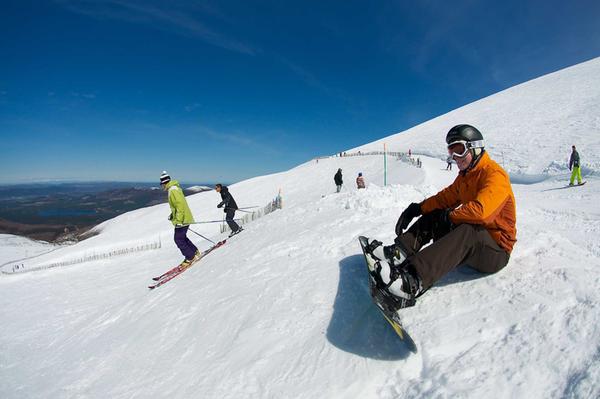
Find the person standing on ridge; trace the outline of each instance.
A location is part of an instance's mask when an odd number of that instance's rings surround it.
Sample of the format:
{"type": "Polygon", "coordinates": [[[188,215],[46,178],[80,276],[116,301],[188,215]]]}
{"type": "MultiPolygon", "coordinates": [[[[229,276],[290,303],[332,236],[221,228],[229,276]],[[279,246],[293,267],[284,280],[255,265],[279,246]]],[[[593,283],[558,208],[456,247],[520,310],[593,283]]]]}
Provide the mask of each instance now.
{"type": "Polygon", "coordinates": [[[578,185],[582,185],[582,181],[580,165],[580,157],[576,149],[575,145],[572,146],[572,151],[569,162],[569,170],[572,170],[569,186],[573,186],[574,184],[575,177],[577,177],[578,185]]]}
{"type": "Polygon", "coordinates": [[[365,182],[361,171],[358,175],[358,176],[356,179],[357,188],[360,189],[364,189],[365,187],[365,182]]]}
{"type": "Polygon", "coordinates": [[[452,168],[452,165],[453,159],[451,155],[450,154],[447,158],[447,165],[446,170],[450,170],[451,172],[452,168]]]}
{"type": "Polygon", "coordinates": [[[395,230],[397,237],[394,244],[384,247],[380,241],[370,240],[367,249],[378,265],[377,271],[372,273],[382,295],[395,310],[416,304],[416,299],[447,273],[460,265],[467,265],[483,273],[495,273],[506,266],[516,240],[516,203],[508,175],[502,167],[492,160],[484,148],[483,136],[475,127],[468,125],[456,125],[448,132],[446,138],[448,152],[457,163],[459,173],[451,185],[420,203],[411,203],[400,215],[395,230]],[[407,229],[411,221],[416,217],[420,218],[407,229]],[[432,240],[432,245],[424,247],[432,240]]]}
{"type": "Polygon", "coordinates": [[[172,180],[167,172],[163,171],[160,177],[160,184],[162,189],[168,192],[168,200],[171,212],[168,218],[175,227],[174,238],[175,243],[185,258],[181,265],[187,267],[200,259],[201,255],[196,246],[187,237],[187,233],[190,224],[194,223],[194,219],[178,181],[172,180]]]}
{"type": "Polygon", "coordinates": [[[336,185],[336,192],[338,193],[341,191],[343,183],[342,174],[342,169],[340,168],[334,176],[334,181],[336,185]]]}
{"type": "Polygon", "coordinates": [[[217,205],[217,208],[223,208],[226,215],[226,221],[231,231],[230,237],[242,231],[243,230],[234,220],[235,213],[238,208],[237,204],[232,196],[229,191],[227,186],[223,186],[222,184],[216,184],[215,189],[221,196],[222,201],[217,205]]]}

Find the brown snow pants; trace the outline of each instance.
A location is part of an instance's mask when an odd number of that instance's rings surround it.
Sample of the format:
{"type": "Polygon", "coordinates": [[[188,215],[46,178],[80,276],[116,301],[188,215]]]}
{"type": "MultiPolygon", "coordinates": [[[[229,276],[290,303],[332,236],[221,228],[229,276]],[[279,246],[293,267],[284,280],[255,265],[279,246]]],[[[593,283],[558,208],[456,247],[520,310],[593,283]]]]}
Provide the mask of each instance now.
{"type": "Polygon", "coordinates": [[[433,224],[426,214],[424,215],[405,232],[396,238],[396,242],[402,245],[407,253],[407,260],[415,269],[421,278],[423,287],[428,288],[450,271],[461,265],[467,265],[481,272],[488,273],[494,273],[505,267],[509,260],[509,254],[496,243],[485,228],[479,225],[465,224],[460,224],[446,234],[438,238],[432,228],[433,224]],[[422,248],[432,240],[432,245],[422,248]]]}

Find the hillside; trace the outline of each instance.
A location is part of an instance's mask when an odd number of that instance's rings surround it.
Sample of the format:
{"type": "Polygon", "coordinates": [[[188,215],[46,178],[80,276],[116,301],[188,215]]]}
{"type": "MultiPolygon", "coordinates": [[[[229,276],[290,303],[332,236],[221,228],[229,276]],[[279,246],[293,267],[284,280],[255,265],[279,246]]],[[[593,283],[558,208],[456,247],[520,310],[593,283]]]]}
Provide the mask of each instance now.
{"type": "Polygon", "coordinates": [[[571,145],[576,145],[582,157],[582,173],[597,173],[600,169],[600,92],[597,85],[600,74],[600,59],[596,59],[529,81],[475,102],[402,132],[356,148],[351,151],[361,151],[381,150],[385,141],[389,150],[407,152],[409,148],[416,154],[425,154],[445,160],[446,152],[444,137],[449,128],[457,124],[466,123],[476,126],[484,133],[487,149],[511,174],[512,181],[525,182],[538,181],[547,177],[566,174],[571,145]]]}
{"type": "MultiPolygon", "coordinates": [[[[161,240],[162,248],[74,265],[14,275],[1,275],[0,286],[4,301],[0,339],[0,396],[4,398],[107,397],[231,398],[464,397],[527,398],[592,397],[600,396],[600,245],[596,238],[600,231],[598,162],[597,111],[599,96],[600,58],[501,92],[402,133],[383,139],[391,149],[411,148],[424,162],[421,169],[388,157],[388,186],[383,186],[383,156],[341,157],[308,162],[285,172],[251,179],[229,187],[240,206],[265,205],[281,190],[285,207],[249,224],[243,232],[176,279],[152,292],[146,288],[151,278],[172,266],[182,258],[173,242],[167,203],[123,214],[97,227],[98,236],[39,257],[26,264],[28,268],[161,240]],[[390,243],[398,215],[410,202],[422,200],[450,183],[457,173],[444,171],[444,134],[456,122],[470,122],[482,128],[493,158],[500,159],[512,173],[517,206],[518,240],[508,266],[498,274],[484,277],[464,267],[447,275],[413,307],[401,313],[418,349],[417,354],[407,350],[369,300],[366,271],[356,236],[367,235],[390,243]],[[566,189],[565,161],[572,143],[577,142],[585,165],[586,186],[566,189]],[[336,195],[333,174],[342,167],[346,186],[336,195]],[[352,180],[362,171],[368,184],[367,190],[356,190],[352,180]],[[570,102],[563,102],[565,85],[583,89],[570,92],[570,102]],[[541,110],[535,117],[519,108],[541,110]],[[572,123],[587,129],[563,130],[572,123]]],[[[222,219],[218,195],[212,190],[187,197],[197,220],[222,219]]],[[[193,229],[214,239],[220,238],[217,225],[195,225],[193,229]]],[[[379,149],[380,141],[362,146],[360,150],[379,149]]],[[[191,233],[190,237],[202,248],[209,246],[191,233]]]]}

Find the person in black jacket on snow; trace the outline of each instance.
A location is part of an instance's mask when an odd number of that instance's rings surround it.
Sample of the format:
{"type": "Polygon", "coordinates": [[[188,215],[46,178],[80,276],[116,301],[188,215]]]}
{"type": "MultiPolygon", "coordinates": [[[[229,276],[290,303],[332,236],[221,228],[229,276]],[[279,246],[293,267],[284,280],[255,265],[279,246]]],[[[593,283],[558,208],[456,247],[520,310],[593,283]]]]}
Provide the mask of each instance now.
{"type": "Polygon", "coordinates": [[[226,214],[226,221],[232,232],[229,237],[241,231],[242,229],[234,220],[235,213],[238,207],[234,199],[230,193],[227,187],[220,184],[216,184],[215,189],[221,195],[222,201],[217,205],[218,209],[223,207],[226,214]]]}
{"type": "Polygon", "coordinates": [[[341,190],[343,183],[342,174],[342,170],[340,167],[334,177],[334,183],[335,181],[337,191],[335,192],[339,193],[341,190]]]}

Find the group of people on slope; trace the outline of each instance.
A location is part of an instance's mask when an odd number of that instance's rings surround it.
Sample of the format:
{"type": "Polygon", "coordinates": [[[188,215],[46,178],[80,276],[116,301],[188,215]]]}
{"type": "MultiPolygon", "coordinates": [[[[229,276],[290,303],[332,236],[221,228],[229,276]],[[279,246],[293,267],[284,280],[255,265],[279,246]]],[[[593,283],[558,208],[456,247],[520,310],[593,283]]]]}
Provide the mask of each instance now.
{"type": "MultiPolygon", "coordinates": [[[[174,226],[174,241],[184,257],[183,266],[188,266],[200,259],[201,255],[200,251],[187,236],[188,229],[191,224],[195,223],[192,213],[187,203],[182,189],[177,180],[172,180],[167,172],[163,171],[160,177],[160,185],[163,190],[168,192],[168,202],[170,206],[171,212],[168,218],[174,226]]],[[[217,206],[217,208],[222,208],[225,213],[225,220],[231,230],[230,237],[235,234],[239,233],[242,229],[234,220],[236,210],[238,210],[238,206],[227,187],[220,184],[215,184],[215,192],[220,193],[222,201],[217,206]]]]}
{"type": "MultiPolygon", "coordinates": [[[[334,182],[336,185],[336,192],[338,193],[342,190],[343,182],[342,170],[340,167],[334,176],[334,182]]],[[[365,181],[362,172],[359,172],[357,177],[356,180],[356,184],[358,189],[363,189],[367,186],[365,186],[365,181]]]]}
{"type": "MultiPolygon", "coordinates": [[[[461,265],[467,265],[483,273],[496,273],[507,265],[516,240],[516,203],[509,177],[506,171],[487,154],[482,133],[471,125],[464,124],[451,127],[446,136],[447,154],[457,165],[459,172],[453,183],[436,194],[418,203],[412,203],[400,214],[395,227],[396,237],[393,244],[386,246],[378,240],[369,240],[367,251],[377,262],[377,269],[372,273],[378,288],[396,309],[414,305],[419,297],[450,271],[461,265]]],[[[174,181],[164,172],[161,178],[161,186],[169,192],[169,202],[172,212],[169,218],[175,226],[175,241],[188,261],[192,262],[199,254],[197,249],[186,237],[187,229],[193,218],[178,183],[174,181]]],[[[234,233],[240,228],[233,220],[237,205],[226,188],[219,184],[215,189],[222,195],[222,201],[217,207],[224,207],[228,223],[234,233]]],[[[569,166],[572,171],[570,185],[576,177],[581,185],[580,157],[573,145],[569,166]]],[[[334,179],[339,192],[343,183],[342,170],[338,169],[334,179]]],[[[356,182],[360,189],[364,187],[364,180],[360,172],[356,182]]]]}

